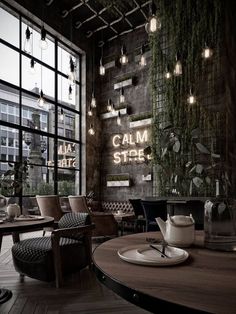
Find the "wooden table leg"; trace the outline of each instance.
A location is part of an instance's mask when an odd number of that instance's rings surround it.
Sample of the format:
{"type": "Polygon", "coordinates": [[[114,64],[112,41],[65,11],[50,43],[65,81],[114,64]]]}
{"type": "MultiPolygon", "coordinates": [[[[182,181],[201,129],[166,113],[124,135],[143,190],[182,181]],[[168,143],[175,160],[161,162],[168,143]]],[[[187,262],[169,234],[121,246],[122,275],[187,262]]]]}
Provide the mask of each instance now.
{"type": "Polygon", "coordinates": [[[12,232],[12,235],[13,243],[16,243],[20,241],[20,237],[18,232],[12,232]]]}

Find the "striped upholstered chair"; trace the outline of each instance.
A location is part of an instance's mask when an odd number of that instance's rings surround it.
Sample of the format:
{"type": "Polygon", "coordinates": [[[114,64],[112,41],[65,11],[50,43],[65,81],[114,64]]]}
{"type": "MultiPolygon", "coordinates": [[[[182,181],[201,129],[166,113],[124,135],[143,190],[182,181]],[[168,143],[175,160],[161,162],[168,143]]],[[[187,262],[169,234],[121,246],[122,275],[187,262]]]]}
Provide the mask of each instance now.
{"type": "Polygon", "coordinates": [[[94,226],[91,222],[90,216],[85,213],[67,213],[59,220],[58,225],[59,229],[53,230],[51,236],[40,237],[23,240],[13,245],[12,250],[13,262],[16,270],[20,273],[22,277],[25,275],[43,281],[56,281],[56,287],[61,287],[63,275],[77,271],[87,266],[91,267],[91,236],[94,226]]]}

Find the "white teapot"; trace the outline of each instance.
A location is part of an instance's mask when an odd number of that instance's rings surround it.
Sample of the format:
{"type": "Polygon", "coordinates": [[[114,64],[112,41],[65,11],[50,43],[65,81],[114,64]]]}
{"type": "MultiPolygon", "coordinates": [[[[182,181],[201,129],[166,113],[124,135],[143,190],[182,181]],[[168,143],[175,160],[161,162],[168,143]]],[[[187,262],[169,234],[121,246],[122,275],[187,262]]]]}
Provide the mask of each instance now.
{"type": "Polygon", "coordinates": [[[15,203],[16,204],[9,204],[7,207],[7,213],[10,218],[13,218],[19,216],[21,213],[20,207],[19,205],[15,203]]]}
{"type": "Polygon", "coordinates": [[[191,245],[194,241],[195,237],[195,222],[191,214],[189,215],[191,216],[177,215],[171,217],[168,213],[168,218],[166,222],[165,222],[159,217],[156,218],[156,221],[160,229],[165,241],[170,245],[174,246],[183,247],[187,247],[191,245]]]}

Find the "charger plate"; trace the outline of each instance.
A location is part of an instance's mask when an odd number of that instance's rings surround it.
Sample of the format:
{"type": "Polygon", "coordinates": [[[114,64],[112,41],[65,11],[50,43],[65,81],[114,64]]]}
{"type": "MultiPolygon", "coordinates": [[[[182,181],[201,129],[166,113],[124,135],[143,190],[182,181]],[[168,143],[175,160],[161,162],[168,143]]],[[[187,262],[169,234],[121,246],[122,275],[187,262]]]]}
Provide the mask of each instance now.
{"type": "MultiPolygon", "coordinates": [[[[178,248],[170,247],[166,247],[165,254],[170,258],[162,257],[158,251],[150,247],[148,243],[143,245],[128,246],[121,249],[118,252],[119,257],[124,261],[132,263],[141,265],[154,266],[169,266],[178,264],[184,262],[189,256],[188,252],[182,249],[178,248]]],[[[162,245],[155,245],[158,249],[162,249],[162,245]]]]}
{"type": "Polygon", "coordinates": [[[25,216],[21,216],[14,218],[14,221],[30,221],[39,220],[43,220],[44,218],[43,216],[31,215],[27,215],[25,216]]]}

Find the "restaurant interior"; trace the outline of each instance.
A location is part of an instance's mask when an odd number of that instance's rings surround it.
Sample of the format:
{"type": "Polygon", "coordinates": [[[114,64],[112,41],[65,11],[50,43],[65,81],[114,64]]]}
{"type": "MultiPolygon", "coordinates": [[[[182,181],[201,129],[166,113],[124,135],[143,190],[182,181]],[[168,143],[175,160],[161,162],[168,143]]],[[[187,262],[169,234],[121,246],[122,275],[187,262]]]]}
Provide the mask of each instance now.
{"type": "Polygon", "coordinates": [[[234,165],[236,153],[236,88],[236,35],[235,22],[236,2],[230,0],[0,0],[0,313],[167,313],[177,311],[181,313],[236,313],[235,291],[236,287],[236,169],[234,165]]]}

